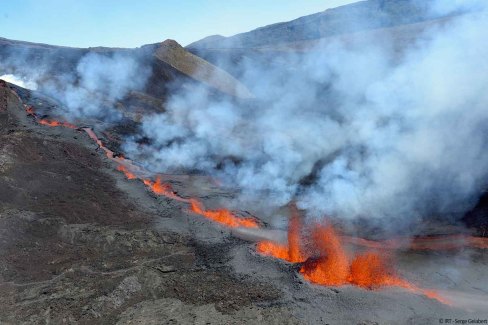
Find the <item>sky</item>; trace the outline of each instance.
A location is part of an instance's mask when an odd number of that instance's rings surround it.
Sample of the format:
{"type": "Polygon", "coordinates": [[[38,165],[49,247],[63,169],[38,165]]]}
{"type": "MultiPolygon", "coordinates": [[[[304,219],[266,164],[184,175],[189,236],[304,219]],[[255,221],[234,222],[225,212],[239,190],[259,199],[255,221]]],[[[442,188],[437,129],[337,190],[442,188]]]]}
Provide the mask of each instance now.
{"type": "Polygon", "coordinates": [[[80,47],[100,46],[119,47],[136,47],[146,44],[159,42],[169,38],[175,40],[184,46],[207,36],[218,34],[229,36],[281,21],[288,21],[299,17],[357,1],[356,0],[181,0],[31,0],[0,0],[0,37],[19,40],[57,45],[80,47]]]}

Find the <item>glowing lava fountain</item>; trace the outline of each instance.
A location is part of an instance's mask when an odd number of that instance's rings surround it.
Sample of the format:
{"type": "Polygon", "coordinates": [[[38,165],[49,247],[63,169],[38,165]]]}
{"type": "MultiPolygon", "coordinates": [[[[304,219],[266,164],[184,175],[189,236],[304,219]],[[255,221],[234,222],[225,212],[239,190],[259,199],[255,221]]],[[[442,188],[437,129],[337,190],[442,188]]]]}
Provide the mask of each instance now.
{"type": "Polygon", "coordinates": [[[320,285],[330,286],[354,285],[366,289],[378,289],[382,287],[393,286],[400,287],[417,294],[421,294],[446,304],[451,303],[434,291],[423,289],[398,276],[393,266],[392,259],[383,251],[370,251],[350,257],[341,239],[331,225],[316,225],[311,232],[311,241],[308,245],[308,251],[314,252],[314,255],[308,255],[304,253],[304,243],[302,243],[300,217],[295,207],[292,207],[292,216],[289,223],[287,244],[281,244],[268,241],[259,242],[256,247],[258,253],[294,263],[301,263],[300,272],[307,281],[320,285]]]}

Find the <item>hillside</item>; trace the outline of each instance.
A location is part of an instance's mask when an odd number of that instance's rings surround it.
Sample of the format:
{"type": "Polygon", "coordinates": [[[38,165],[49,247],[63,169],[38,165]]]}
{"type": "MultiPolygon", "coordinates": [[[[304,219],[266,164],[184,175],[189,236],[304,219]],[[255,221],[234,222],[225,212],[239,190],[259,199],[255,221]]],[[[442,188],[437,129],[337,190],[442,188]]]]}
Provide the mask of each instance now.
{"type": "Polygon", "coordinates": [[[245,98],[253,97],[248,90],[235,79],[225,72],[202,59],[190,53],[173,40],[167,40],[161,43],[145,45],[134,49],[98,47],[88,48],[74,48],[18,41],[0,38],[0,75],[11,73],[21,76],[33,75],[37,78],[44,79],[52,79],[60,81],[67,75],[77,70],[77,66],[85,55],[94,54],[110,57],[117,55],[132,58],[151,70],[151,78],[145,91],[148,95],[162,99],[165,99],[168,93],[168,87],[173,83],[198,82],[227,95],[245,98]]]}
{"type": "Polygon", "coordinates": [[[413,44],[428,31],[448,23],[463,13],[455,12],[445,15],[437,14],[427,7],[430,1],[404,0],[367,0],[327,10],[287,22],[274,24],[229,37],[214,35],[195,42],[187,46],[188,51],[225,70],[238,79],[243,73],[242,62],[267,66],[281,60],[285,60],[290,54],[318,50],[329,44],[339,43],[346,47],[359,49],[370,44],[388,44],[387,48],[393,60],[398,59],[409,45],[413,44]]]}
{"type": "Polygon", "coordinates": [[[190,44],[186,48],[193,49],[232,48],[249,48],[266,46],[299,41],[316,39],[335,36],[343,34],[415,23],[437,18],[435,14],[426,9],[430,1],[398,0],[367,0],[326,10],[322,12],[298,18],[292,21],[273,24],[229,37],[208,37],[190,44]]]}

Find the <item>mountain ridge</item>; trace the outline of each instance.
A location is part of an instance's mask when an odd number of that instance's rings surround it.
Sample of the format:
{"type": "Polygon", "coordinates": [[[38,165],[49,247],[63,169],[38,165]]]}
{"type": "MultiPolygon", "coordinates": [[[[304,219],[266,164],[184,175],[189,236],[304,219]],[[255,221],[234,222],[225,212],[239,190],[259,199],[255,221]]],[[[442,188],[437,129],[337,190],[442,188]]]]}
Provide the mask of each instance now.
{"type": "Polygon", "coordinates": [[[247,48],[279,43],[283,43],[327,37],[358,31],[389,27],[424,21],[440,17],[429,9],[430,0],[426,1],[410,0],[366,0],[325,10],[321,12],[297,18],[291,21],[275,23],[231,36],[210,39],[207,37],[189,44],[186,48],[191,49],[230,48],[247,48]]]}

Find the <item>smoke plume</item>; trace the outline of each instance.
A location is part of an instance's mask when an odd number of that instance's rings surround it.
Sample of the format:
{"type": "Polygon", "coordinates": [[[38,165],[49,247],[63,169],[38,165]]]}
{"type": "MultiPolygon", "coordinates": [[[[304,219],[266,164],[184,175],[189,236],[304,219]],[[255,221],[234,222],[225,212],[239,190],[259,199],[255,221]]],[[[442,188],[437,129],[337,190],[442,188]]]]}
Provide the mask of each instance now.
{"type": "MultiPolygon", "coordinates": [[[[123,150],[153,172],[199,171],[219,179],[223,184],[241,190],[238,199],[230,204],[252,204],[254,208],[272,211],[293,200],[313,218],[328,216],[353,220],[358,218],[411,221],[428,216],[459,217],[473,207],[488,183],[488,134],[486,130],[488,94],[485,90],[488,80],[488,45],[486,7],[481,0],[464,1],[433,1],[428,14],[434,17],[446,16],[442,23],[432,24],[412,41],[403,42],[400,29],[388,34],[359,32],[353,35],[353,41],[343,38],[329,38],[304,51],[274,50],[268,55],[245,57],[237,64],[223,61],[218,64],[231,72],[251,90],[256,99],[244,101],[223,97],[218,98],[205,87],[193,84],[171,93],[165,112],[143,117],[140,135],[127,139],[123,150]]],[[[3,60],[0,72],[26,84],[37,85],[39,90],[60,100],[62,113],[69,120],[94,117],[108,121],[118,120],[120,113],[113,107],[131,90],[143,89],[151,73],[150,68],[135,51],[85,51],[82,56],[58,62],[69,62],[57,67],[57,56],[69,57],[78,55],[66,48],[47,55],[15,49],[3,60]]],[[[354,31],[361,25],[372,26],[366,17],[356,17],[354,31]]]]}
{"type": "Polygon", "coordinates": [[[37,89],[37,85],[35,82],[28,80],[24,80],[12,74],[3,74],[5,75],[0,75],[0,79],[4,80],[5,81],[16,85],[26,89],[35,90],[37,89]]]}
{"type": "Polygon", "coordinates": [[[134,51],[89,51],[80,56],[81,50],[77,49],[62,48],[58,50],[47,49],[39,52],[35,47],[31,49],[27,46],[22,48],[11,47],[7,53],[3,53],[5,57],[1,65],[1,69],[12,82],[20,86],[36,90],[58,100],[60,104],[55,113],[71,121],[82,118],[98,118],[108,122],[116,121],[120,114],[115,108],[116,102],[124,98],[128,91],[143,89],[151,71],[141,55],[134,51]]]}
{"type": "Polygon", "coordinates": [[[479,1],[470,1],[470,7],[436,3],[431,10],[444,14],[463,11],[477,7],[478,12],[456,16],[427,30],[413,44],[405,44],[401,54],[396,53],[390,43],[371,38],[362,40],[358,47],[339,41],[325,40],[310,51],[281,54],[272,60],[243,60],[237,70],[242,72],[238,79],[245,83],[258,100],[244,104],[228,99],[216,99],[199,87],[172,94],[166,112],[144,117],[141,135],[151,140],[151,145],[140,146],[134,138],[127,141],[124,149],[136,159],[141,159],[155,171],[199,170],[220,179],[223,183],[241,189],[239,200],[272,209],[293,200],[312,217],[328,216],[351,219],[357,218],[407,220],[430,216],[459,217],[474,205],[488,182],[487,83],[488,21],[484,10],[479,11],[479,1]]]}

